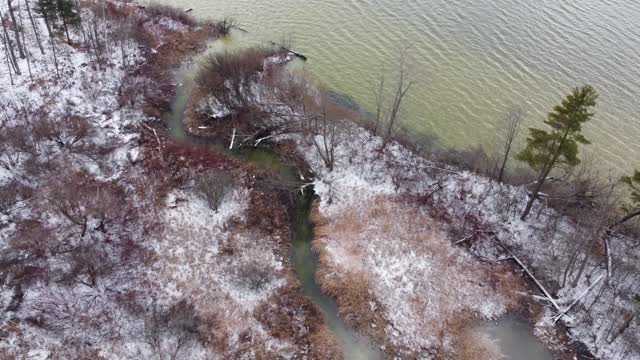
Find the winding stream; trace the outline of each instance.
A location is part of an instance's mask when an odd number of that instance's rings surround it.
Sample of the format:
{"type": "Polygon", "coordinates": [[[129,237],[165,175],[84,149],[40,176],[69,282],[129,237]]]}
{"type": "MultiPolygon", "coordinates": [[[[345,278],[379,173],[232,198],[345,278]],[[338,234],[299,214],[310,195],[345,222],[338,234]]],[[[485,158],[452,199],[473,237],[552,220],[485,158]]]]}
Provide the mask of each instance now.
{"type": "MultiPolygon", "coordinates": [[[[337,307],[334,301],[323,293],[315,280],[317,261],[315,254],[311,251],[311,242],[313,238],[313,229],[309,218],[315,192],[308,186],[303,194],[294,191],[290,215],[293,235],[292,239],[291,256],[295,271],[300,281],[306,296],[320,309],[329,328],[341,342],[344,359],[381,359],[382,355],[372,347],[367,339],[357,335],[348,328],[339,316],[337,307]]],[[[191,135],[183,128],[182,117],[194,84],[193,77],[199,58],[207,54],[236,46],[232,39],[221,39],[212,43],[208,51],[194,59],[193,63],[184,66],[176,73],[176,95],[172,104],[171,113],[167,115],[166,121],[172,137],[180,142],[212,147],[217,151],[222,151],[262,168],[269,169],[286,181],[294,183],[301,182],[296,168],[286,163],[274,152],[268,148],[262,147],[243,147],[229,151],[227,147],[201,137],[191,135]]]]}
{"type": "MultiPolygon", "coordinates": [[[[317,259],[311,248],[311,242],[313,238],[313,228],[309,218],[315,192],[308,186],[303,194],[293,192],[292,205],[289,212],[292,226],[292,234],[291,258],[297,276],[301,283],[305,295],[320,309],[329,328],[340,341],[345,360],[383,359],[383,355],[365,338],[356,334],[348,328],[340,317],[336,303],[322,292],[315,280],[317,259]]],[[[300,183],[298,169],[284,161],[271,149],[264,147],[241,147],[231,151],[225,146],[205,138],[191,135],[184,129],[182,118],[186,105],[194,85],[193,77],[199,58],[212,52],[233,48],[239,45],[231,38],[214,41],[208,51],[196,58],[193,62],[182,67],[176,74],[176,95],[172,103],[171,113],[165,116],[172,137],[180,142],[208,146],[216,151],[222,151],[262,168],[268,169],[289,183],[300,183]]],[[[498,347],[505,359],[549,360],[553,357],[531,333],[527,319],[508,317],[494,323],[488,323],[478,326],[477,331],[489,337],[498,347]]]]}

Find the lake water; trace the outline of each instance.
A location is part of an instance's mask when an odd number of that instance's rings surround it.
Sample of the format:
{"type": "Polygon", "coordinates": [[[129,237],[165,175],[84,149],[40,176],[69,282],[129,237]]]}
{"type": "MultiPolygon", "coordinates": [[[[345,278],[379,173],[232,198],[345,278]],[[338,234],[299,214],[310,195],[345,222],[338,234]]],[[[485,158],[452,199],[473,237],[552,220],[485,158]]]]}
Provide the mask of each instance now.
{"type": "Polygon", "coordinates": [[[487,145],[495,144],[496,126],[509,108],[519,105],[528,112],[527,125],[540,124],[545,114],[574,86],[590,83],[601,93],[595,121],[587,125],[586,133],[593,142],[591,149],[601,168],[627,172],[634,166],[640,166],[640,103],[636,98],[640,93],[640,76],[636,68],[640,62],[640,2],[628,0],[399,0],[162,0],[166,3],[194,9],[194,15],[213,18],[234,17],[250,33],[249,38],[254,43],[291,37],[295,49],[309,57],[308,69],[331,89],[348,94],[366,107],[371,106],[373,89],[380,72],[392,72],[401,52],[405,50],[417,84],[412,90],[403,113],[404,123],[414,131],[435,133],[445,145],[460,147],[481,143],[487,145]]]}

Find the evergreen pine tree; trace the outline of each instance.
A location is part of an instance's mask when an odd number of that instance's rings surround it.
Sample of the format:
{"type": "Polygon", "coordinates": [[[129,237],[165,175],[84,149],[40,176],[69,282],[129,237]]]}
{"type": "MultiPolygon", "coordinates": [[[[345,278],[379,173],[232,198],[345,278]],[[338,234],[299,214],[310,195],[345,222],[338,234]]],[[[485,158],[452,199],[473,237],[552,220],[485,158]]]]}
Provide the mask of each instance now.
{"type": "Polygon", "coordinates": [[[67,38],[67,42],[70,44],[71,42],[68,29],[69,26],[78,26],[80,23],[80,17],[76,10],[74,3],[70,0],[56,0],[57,10],[57,14],[62,21],[62,26],[67,38]]]}
{"type": "Polygon", "coordinates": [[[534,189],[522,215],[520,220],[525,220],[529,213],[545,181],[553,169],[560,165],[575,166],[581,161],[577,157],[579,144],[591,144],[581,133],[582,125],[594,116],[592,109],[598,96],[597,92],[589,85],[578,88],[575,88],[572,93],[563,99],[561,105],[556,106],[543,123],[551,127],[550,131],[534,128],[529,129],[530,133],[527,139],[527,145],[525,149],[516,155],[516,159],[527,163],[530,167],[538,172],[538,178],[534,189]]]}
{"type": "Polygon", "coordinates": [[[49,36],[52,37],[52,27],[54,27],[56,23],[58,15],[57,4],[56,0],[36,0],[34,7],[34,11],[43,17],[49,36]]]}

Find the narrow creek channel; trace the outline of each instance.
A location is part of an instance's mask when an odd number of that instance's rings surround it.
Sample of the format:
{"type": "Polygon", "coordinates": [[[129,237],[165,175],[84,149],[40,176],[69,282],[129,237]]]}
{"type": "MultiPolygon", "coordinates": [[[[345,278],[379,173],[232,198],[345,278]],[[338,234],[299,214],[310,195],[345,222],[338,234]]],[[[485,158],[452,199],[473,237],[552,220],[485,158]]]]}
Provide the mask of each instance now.
{"type": "MultiPolygon", "coordinates": [[[[367,338],[360,336],[349,329],[339,315],[335,301],[323,293],[316,281],[317,258],[310,247],[313,237],[313,227],[309,217],[315,194],[312,187],[306,187],[304,193],[293,192],[289,211],[292,229],[291,259],[297,276],[303,288],[304,294],[320,309],[329,328],[340,341],[344,358],[348,360],[371,359],[382,359],[383,355],[367,338]]],[[[284,180],[291,183],[300,183],[300,176],[297,168],[283,160],[277,153],[266,147],[242,147],[231,150],[226,146],[211,139],[192,135],[184,128],[182,118],[194,84],[193,78],[199,59],[209,53],[226,49],[230,46],[238,46],[230,39],[222,39],[212,43],[209,50],[181,68],[176,74],[176,95],[172,103],[171,113],[166,115],[166,121],[173,139],[183,143],[207,146],[215,151],[221,151],[261,168],[269,170],[284,180]]],[[[508,317],[497,322],[481,324],[475,330],[487,336],[499,349],[504,359],[550,360],[552,356],[532,334],[527,319],[508,317]]]]}
{"type": "MultiPolygon", "coordinates": [[[[315,194],[312,187],[306,187],[304,193],[294,192],[290,215],[292,230],[292,237],[291,256],[295,271],[306,296],[320,309],[329,328],[340,341],[344,358],[348,360],[369,359],[382,359],[382,355],[367,339],[356,334],[348,328],[339,316],[335,301],[323,293],[315,280],[317,264],[317,259],[311,248],[311,242],[313,238],[313,229],[310,219],[311,208],[315,194]]],[[[205,53],[196,57],[193,62],[182,67],[176,74],[176,95],[172,103],[171,113],[166,115],[166,121],[172,137],[179,142],[204,146],[209,146],[217,151],[221,151],[262,168],[267,168],[285,180],[296,183],[300,182],[299,174],[295,167],[286,163],[271,149],[264,147],[242,147],[231,151],[213,140],[191,135],[184,128],[182,118],[192,89],[194,85],[193,78],[199,58],[210,53],[227,49],[234,46],[231,39],[222,39],[213,42],[205,53]]]]}

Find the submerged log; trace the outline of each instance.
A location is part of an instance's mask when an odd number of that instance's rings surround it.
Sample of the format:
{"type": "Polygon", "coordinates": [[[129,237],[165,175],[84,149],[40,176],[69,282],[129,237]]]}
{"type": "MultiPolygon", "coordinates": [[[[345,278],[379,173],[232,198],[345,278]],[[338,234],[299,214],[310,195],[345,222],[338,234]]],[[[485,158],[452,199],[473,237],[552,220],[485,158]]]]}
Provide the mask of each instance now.
{"type": "Polygon", "coordinates": [[[301,60],[306,62],[308,60],[307,56],[292,50],[291,49],[284,46],[278,44],[272,41],[270,43],[274,46],[279,46],[281,50],[286,51],[301,59],[301,60]]]}

